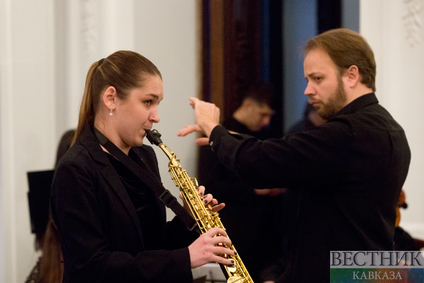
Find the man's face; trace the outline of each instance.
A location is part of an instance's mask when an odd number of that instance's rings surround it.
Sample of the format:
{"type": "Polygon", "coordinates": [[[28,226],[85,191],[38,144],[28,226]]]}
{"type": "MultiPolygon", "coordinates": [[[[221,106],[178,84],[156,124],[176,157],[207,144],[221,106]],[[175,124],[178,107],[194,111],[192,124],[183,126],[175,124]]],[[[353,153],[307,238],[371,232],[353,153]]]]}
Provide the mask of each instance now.
{"type": "Polygon", "coordinates": [[[316,108],[318,113],[322,118],[327,120],[331,118],[346,105],[347,99],[343,81],[337,67],[325,51],[318,49],[312,49],[306,56],[304,63],[304,73],[307,84],[304,94],[309,97],[308,101],[316,108]]]}
{"type": "Polygon", "coordinates": [[[252,131],[259,131],[264,127],[270,124],[271,118],[274,113],[274,109],[273,111],[267,104],[260,104],[254,101],[251,101],[249,109],[249,120],[246,126],[252,131]]]}

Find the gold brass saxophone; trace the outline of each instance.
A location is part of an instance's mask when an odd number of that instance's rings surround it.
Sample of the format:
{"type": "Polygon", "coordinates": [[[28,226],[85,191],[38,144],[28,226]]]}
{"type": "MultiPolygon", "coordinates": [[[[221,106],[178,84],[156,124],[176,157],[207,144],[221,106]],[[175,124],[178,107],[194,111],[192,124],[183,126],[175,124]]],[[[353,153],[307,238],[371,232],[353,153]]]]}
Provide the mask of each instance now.
{"type": "MultiPolygon", "coordinates": [[[[225,230],[218,213],[213,211],[210,206],[206,207],[202,198],[198,192],[198,184],[196,178],[190,178],[185,170],[181,167],[179,158],[176,158],[176,154],[165,145],[163,143],[160,139],[161,135],[156,129],[151,131],[146,131],[148,140],[152,143],[160,147],[170,160],[168,166],[171,177],[177,187],[178,187],[199,227],[202,234],[215,227],[218,227],[225,230]]],[[[223,270],[225,270],[224,275],[226,275],[227,283],[253,283],[253,281],[245,267],[240,257],[236,251],[234,244],[230,247],[226,247],[236,252],[234,256],[225,256],[234,260],[234,265],[229,266],[221,265],[223,270]]]]}

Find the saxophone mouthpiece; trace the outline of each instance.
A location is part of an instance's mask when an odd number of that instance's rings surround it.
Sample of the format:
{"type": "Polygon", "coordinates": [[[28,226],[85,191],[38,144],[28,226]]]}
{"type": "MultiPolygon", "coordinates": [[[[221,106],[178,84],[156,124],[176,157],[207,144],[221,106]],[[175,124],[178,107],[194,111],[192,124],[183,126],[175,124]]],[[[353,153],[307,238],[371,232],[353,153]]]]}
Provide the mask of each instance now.
{"type": "Polygon", "coordinates": [[[150,143],[156,145],[162,144],[163,143],[161,139],[160,140],[161,134],[155,129],[151,130],[146,130],[146,136],[150,143]]]}

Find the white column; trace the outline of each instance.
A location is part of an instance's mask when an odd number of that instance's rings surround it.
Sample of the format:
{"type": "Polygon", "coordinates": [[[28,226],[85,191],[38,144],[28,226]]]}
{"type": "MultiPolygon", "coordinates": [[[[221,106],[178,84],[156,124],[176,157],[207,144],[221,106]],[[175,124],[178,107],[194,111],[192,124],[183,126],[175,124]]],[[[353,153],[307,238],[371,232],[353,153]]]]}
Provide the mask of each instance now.
{"type": "MultiPolygon", "coordinates": [[[[62,77],[66,78],[62,85],[61,97],[64,101],[60,104],[66,115],[66,124],[61,126],[72,127],[76,127],[80,105],[84,89],[85,80],[87,72],[92,63],[120,49],[133,49],[135,33],[134,26],[134,16],[135,14],[133,0],[61,0],[57,6],[56,13],[62,15],[64,18],[58,18],[61,30],[58,34],[64,34],[67,36],[62,36],[56,44],[66,48],[61,59],[66,66],[66,68],[60,70],[62,77]],[[66,105],[65,109],[62,105],[66,105]]],[[[62,112],[57,114],[65,114],[62,112]]]]}
{"type": "Polygon", "coordinates": [[[387,108],[394,117],[404,128],[411,148],[412,158],[410,169],[404,188],[406,193],[406,200],[409,205],[408,209],[401,211],[402,215],[401,226],[414,236],[424,238],[424,208],[423,204],[424,198],[424,176],[423,172],[424,166],[424,133],[422,123],[424,119],[424,98],[422,94],[424,87],[424,82],[422,69],[424,65],[424,9],[424,0],[397,0],[391,1],[379,0],[369,1],[360,1],[360,32],[368,41],[375,53],[377,64],[377,96],[383,106],[387,108]]]}
{"type": "Polygon", "coordinates": [[[53,0],[26,1],[22,0],[2,0],[0,4],[0,138],[0,261],[0,282],[23,282],[36,260],[36,255],[34,251],[34,239],[30,229],[27,195],[28,188],[26,175],[27,171],[47,169],[52,167],[55,153],[52,149],[56,143],[54,128],[55,123],[54,108],[55,101],[54,90],[54,71],[53,0]]]}

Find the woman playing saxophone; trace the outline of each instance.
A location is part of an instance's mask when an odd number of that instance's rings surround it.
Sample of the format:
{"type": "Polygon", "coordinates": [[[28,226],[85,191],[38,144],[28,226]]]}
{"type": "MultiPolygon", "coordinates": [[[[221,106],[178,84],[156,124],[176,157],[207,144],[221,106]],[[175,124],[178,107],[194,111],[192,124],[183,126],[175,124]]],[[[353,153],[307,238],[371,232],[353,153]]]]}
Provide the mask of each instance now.
{"type": "MultiPolygon", "coordinates": [[[[156,157],[152,148],[143,144],[143,138],[152,125],[159,122],[158,106],[163,97],[163,87],[161,74],[154,64],[140,54],[129,51],[118,51],[106,58],[93,63],[88,72],[74,144],[59,161],[52,184],[51,203],[52,214],[60,234],[64,263],[64,282],[176,282],[189,283],[193,281],[191,269],[213,261],[225,265],[233,265],[232,260],[221,255],[234,256],[234,250],[224,247],[231,244],[223,229],[217,227],[200,236],[191,234],[178,218],[166,223],[165,207],[152,190],[154,184],[161,184],[156,157]],[[129,169],[128,164],[135,163],[136,170],[129,169]]],[[[210,195],[205,195],[205,201],[217,211],[224,207],[210,195]]],[[[199,192],[204,194],[204,188],[199,186],[199,192]]]]}

